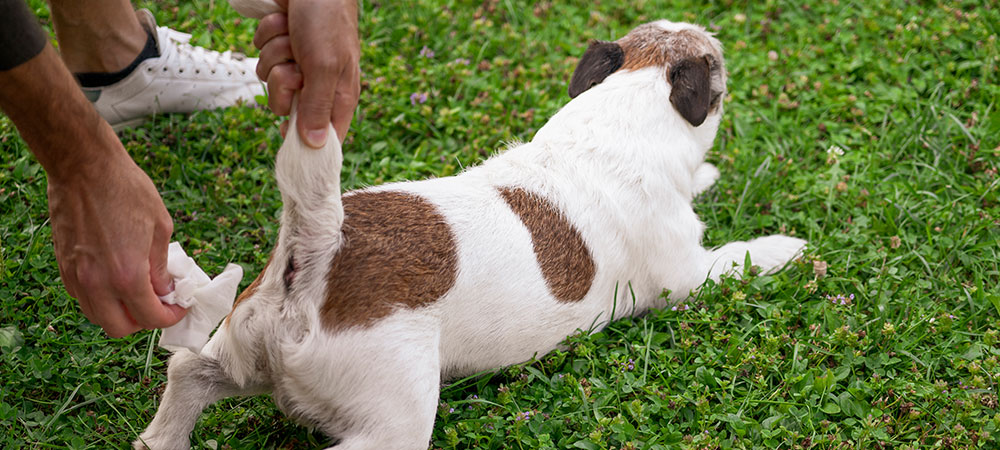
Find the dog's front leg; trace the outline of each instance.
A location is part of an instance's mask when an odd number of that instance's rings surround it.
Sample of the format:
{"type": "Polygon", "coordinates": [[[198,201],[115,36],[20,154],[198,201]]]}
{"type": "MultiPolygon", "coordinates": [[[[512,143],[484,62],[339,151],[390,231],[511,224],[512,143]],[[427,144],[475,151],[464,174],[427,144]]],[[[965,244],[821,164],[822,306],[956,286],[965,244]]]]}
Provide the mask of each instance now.
{"type": "Polygon", "coordinates": [[[731,242],[714,250],[706,251],[703,261],[704,272],[713,280],[717,281],[722,274],[733,272],[737,276],[741,275],[738,268],[742,268],[747,254],[749,252],[751,262],[762,269],[763,273],[773,273],[801,255],[807,243],[805,240],[782,235],[773,235],[746,241],[731,242]]]}
{"type": "Polygon", "coordinates": [[[134,449],[162,450],[167,449],[190,449],[189,436],[202,410],[212,403],[226,397],[250,393],[236,386],[224,372],[218,361],[183,349],[173,355],[168,364],[168,383],[159,407],[153,420],[147,428],[133,444],[134,449]]]}
{"type": "Polygon", "coordinates": [[[692,189],[693,197],[696,197],[711,187],[720,178],[720,172],[715,166],[709,163],[702,163],[696,170],[693,175],[692,182],[692,189]]]}

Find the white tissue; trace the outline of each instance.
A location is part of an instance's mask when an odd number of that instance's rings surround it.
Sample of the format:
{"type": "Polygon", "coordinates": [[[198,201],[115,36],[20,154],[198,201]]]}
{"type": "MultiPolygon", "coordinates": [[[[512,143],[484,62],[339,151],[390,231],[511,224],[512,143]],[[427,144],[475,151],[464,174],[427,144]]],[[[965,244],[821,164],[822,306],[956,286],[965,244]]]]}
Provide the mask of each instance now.
{"type": "Polygon", "coordinates": [[[200,269],[192,258],[188,257],[178,242],[174,242],[169,245],[167,270],[174,282],[174,291],[160,298],[164,303],[178,305],[188,310],[187,314],[179,323],[164,329],[159,342],[159,346],[173,352],[184,347],[198,354],[208,340],[211,333],[232,308],[243,273],[242,267],[230,263],[221,274],[211,279],[200,269]]]}

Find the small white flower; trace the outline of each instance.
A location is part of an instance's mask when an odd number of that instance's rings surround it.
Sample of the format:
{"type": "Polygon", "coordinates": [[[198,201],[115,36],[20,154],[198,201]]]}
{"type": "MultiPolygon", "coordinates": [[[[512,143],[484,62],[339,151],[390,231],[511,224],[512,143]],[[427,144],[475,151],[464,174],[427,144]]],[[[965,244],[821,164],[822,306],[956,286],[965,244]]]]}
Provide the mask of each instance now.
{"type": "Polygon", "coordinates": [[[827,153],[830,155],[843,156],[844,154],[844,150],[838,146],[836,145],[832,145],[827,149],[827,153]]]}

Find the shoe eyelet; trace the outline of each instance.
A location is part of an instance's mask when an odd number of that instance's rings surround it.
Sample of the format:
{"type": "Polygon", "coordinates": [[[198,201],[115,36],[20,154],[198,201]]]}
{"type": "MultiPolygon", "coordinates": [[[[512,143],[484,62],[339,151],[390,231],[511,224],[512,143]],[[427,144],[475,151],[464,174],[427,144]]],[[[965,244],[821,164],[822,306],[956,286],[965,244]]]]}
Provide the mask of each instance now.
{"type": "Polygon", "coordinates": [[[163,67],[162,71],[165,72],[166,72],[169,70],[165,67],[163,67]]]}
{"type": "Polygon", "coordinates": [[[196,74],[200,74],[200,69],[196,69],[195,72],[196,74]]]}

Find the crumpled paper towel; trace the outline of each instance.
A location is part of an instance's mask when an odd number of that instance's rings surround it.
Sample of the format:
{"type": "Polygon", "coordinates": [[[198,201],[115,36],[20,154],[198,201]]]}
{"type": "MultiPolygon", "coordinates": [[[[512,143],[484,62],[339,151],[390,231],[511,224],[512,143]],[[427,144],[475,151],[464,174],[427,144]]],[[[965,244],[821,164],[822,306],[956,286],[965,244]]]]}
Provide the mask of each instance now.
{"type": "Polygon", "coordinates": [[[222,273],[212,279],[186,254],[178,242],[172,242],[168,248],[168,257],[167,270],[174,282],[174,291],[160,298],[164,303],[178,305],[188,310],[181,322],[162,330],[159,346],[173,352],[185,347],[198,354],[208,340],[211,333],[232,308],[243,273],[242,267],[235,264],[228,264],[222,273]]]}

